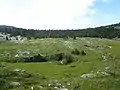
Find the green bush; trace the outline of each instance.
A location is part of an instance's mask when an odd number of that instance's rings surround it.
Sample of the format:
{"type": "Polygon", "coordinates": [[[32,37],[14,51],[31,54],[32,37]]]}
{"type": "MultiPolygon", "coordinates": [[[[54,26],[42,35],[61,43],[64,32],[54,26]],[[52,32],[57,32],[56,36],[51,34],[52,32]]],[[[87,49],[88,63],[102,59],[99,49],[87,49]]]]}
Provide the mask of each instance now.
{"type": "Polygon", "coordinates": [[[64,54],[63,58],[64,59],[60,60],[60,64],[66,65],[73,62],[74,60],[73,56],[70,54],[64,54]]]}
{"type": "Polygon", "coordinates": [[[81,55],[86,55],[86,52],[85,51],[81,51],[81,55]]]}
{"type": "Polygon", "coordinates": [[[71,56],[73,55],[67,54],[66,53],[65,58],[67,62],[67,64],[73,62],[74,58],[71,56]]]}
{"type": "Polygon", "coordinates": [[[75,55],[79,55],[80,53],[81,52],[77,49],[74,49],[71,53],[75,55]]]}
{"type": "Polygon", "coordinates": [[[43,57],[41,54],[37,54],[37,55],[32,56],[34,57],[29,57],[23,58],[23,61],[26,62],[47,62],[47,60],[44,55],[43,57]]]}
{"type": "Polygon", "coordinates": [[[47,61],[54,61],[52,60],[60,62],[60,64],[68,64],[74,61],[74,59],[72,55],[67,53],[56,53],[58,54],[47,55],[46,57],[47,61]]]}
{"type": "Polygon", "coordinates": [[[61,61],[63,59],[64,55],[64,53],[55,53],[57,54],[53,54],[45,56],[45,58],[49,61],[55,60],[56,61],[61,61]]]}
{"type": "Polygon", "coordinates": [[[73,38],[73,40],[76,40],[77,39],[75,35],[73,38]]]}

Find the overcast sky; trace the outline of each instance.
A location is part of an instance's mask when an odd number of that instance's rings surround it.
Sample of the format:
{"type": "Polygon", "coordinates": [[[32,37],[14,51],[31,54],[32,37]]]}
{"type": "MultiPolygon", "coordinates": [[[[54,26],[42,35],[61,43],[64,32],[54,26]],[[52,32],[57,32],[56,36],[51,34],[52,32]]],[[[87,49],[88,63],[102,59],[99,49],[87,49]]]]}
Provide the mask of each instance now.
{"type": "Polygon", "coordinates": [[[72,29],[85,28],[99,26],[114,23],[120,22],[120,0],[0,0],[0,25],[9,25],[23,28],[46,29],[72,29]]]}

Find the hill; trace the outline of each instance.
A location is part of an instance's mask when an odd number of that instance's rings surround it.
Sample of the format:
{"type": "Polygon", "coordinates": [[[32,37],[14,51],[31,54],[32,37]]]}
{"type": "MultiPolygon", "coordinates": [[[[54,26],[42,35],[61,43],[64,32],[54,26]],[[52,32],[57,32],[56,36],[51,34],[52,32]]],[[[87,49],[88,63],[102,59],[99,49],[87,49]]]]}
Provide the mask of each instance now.
{"type": "Polygon", "coordinates": [[[118,37],[119,39],[120,35],[120,30],[119,32],[120,23],[116,23],[118,24],[115,24],[103,26],[98,27],[94,28],[78,29],[68,30],[70,29],[64,30],[41,30],[27,29],[19,28],[11,26],[3,25],[0,26],[0,32],[8,33],[12,35],[13,36],[21,35],[22,36],[26,37],[30,38],[28,37],[41,38],[58,38],[73,37],[93,37],[108,38],[114,38],[118,37]]]}

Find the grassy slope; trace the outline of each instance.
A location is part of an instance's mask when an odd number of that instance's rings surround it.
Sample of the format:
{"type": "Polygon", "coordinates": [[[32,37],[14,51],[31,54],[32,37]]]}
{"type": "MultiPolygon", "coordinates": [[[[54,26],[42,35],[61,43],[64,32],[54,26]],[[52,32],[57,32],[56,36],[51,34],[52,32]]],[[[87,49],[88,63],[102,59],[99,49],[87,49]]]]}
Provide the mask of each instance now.
{"type": "MultiPolygon", "coordinates": [[[[84,45],[86,44],[94,46],[101,45],[105,45],[105,46],[111,43],[109,40],[103,41],[99,39],[82,38],[81,40],[80,38],[76,40],[68,39],[70,40],[57,39],[53,39],[35,40],[27,41],[19,46],[19,43],[17,47],[16,45],[16,49],[17,49],[23,46],[24,48],[21,49],[29,50],[33,53],[52,54],[50,53],[61,52],[69,52],[73,49],[76,48],[80,50],[85,50],[87,54],[86,56],[74,56],[81,62],[73,63],[73,64],[77,66],[74,68],[70,68],[70,65],[63,66],[57,65],[56,64],[56,63],[24,63],[17,63],[12,65],[25,69],[27,69],[29,71],[44,74],[45,76],[52,77],[62,77],[66,72],[75,75],[79,76],[84,73],[88,73],[93,69],[97,70],[102,67],[102,69],[105,63],[101,62],[101,56],[98,52],[103,50],[97,50],[96,48],[86,48],[84,45]],[[29,46],[29,47],[27,46],[28,44],[29,46]],[[67,41],[67,45],[66,43],[67,41]]],[[[114,46],[113,49],[104,50],[104,51],[108,52],[112,50],[114,50],[114,46]]],[[[114,42],[116,42],[115,40],[114,42]]],[[[118,43],[119,45],[119,42],[118,43]]]]}
{"type": "MultiPolygon", "coordinates": [[[[50,78],[54,78],[60,80],[63,78],[69,79],[70,78],[79,77],[83,74],[86,73],[90,73],[91,71],[95,72],[98,70],[104,70],[105,67],[110,67],[111,69],[112,70],[119,74],[120,74],[119,70],[119,62],[120,54],[119,56],[120,51],[119,50],[120,46],[120,42],[119,41],[103,39],[85,38],[78,38],[77,40],[67,39],[69,40],[59,39],[40,39],[36,40],[24,41],[23,43],[3,42],[0,43],[0,51],[2,51],[1,53],[6,51],[12,53],[14,57],[14,54],[18,51],[16,50],[20,50],[22,51],[27,50],[31,52],[31,55],[38,53],[41,53],[45,55],[48,54],[59,52],[65,52],[69,53],[72,49],[76,48],[80,50],[86,50],[84,51],[88,54],[85,56],[73,56],[77,58],[79,61],[80,62],[75,62],[69,65],[57,65],[55,62],[51,63],[22,63],[8,64],[11,66],[17,68],[21,68],[33,73],[38,73],[50,78]],[[104,61],[101,57],[102,54],[100,53],[110,53],[118,59],[116,60],[112,60],[104,61]],[[98,46],[96,45],[105,46],[112,46],[112,48],[103,48],[103,49],[91,47],[86,48],[84,45],[86,45],[85,44],[93,46],[98,46]],[[69,66],[73,66],[73,65],[77,66],[73,68],[69,66]],[[117,66],[118,64],[118,67],[115,66],[117,66]]],[[[107,89],[111,88],[111,90],[116,90],[120,87],[118,87],[119,83],[115,84],[115,82],[114,80],[120,80],[119,78],[99,78],[93,80],[94,82],[93,82],[90,80],[81,81],[81,84],[84,86],[89,86],[87,87],[82,87],[79,89],[84,90],[95,90],[93,89],[97,90],[97,88],[101,87],[101,90],[109,90],[107,89]],[[92,88],[90,85],[90,83],[94,85],[96,85],[96,87],[93,86],[92,88]],[[109,80],[112,80],[111,82],[110,84],[109,80]],[[94,83],[95,81],[97,83],[94,83]],[[105,85],[107,86],[104,86],[105,85]]],[[[75,79],[74,83],[78,82],[78,79],[75,79]]]]}

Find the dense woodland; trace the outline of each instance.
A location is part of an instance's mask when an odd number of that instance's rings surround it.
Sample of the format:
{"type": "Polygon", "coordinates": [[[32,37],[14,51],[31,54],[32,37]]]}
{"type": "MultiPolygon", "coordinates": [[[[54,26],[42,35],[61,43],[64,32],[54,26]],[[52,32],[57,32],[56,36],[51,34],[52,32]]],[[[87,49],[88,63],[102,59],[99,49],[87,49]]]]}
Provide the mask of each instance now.
{"type": "Polygon", "coordinates": [[[20,35],[28,38],[29,40],[31,37],[36,38],[61,38],[74,37],[72,38],[77,37],[94,37],[98,38],[96,37],[105,38],[114,38],[118,37],[119,39],[120,35],[120,33],[119,26],[120,28],[120,23],[116,23],[118,24],[115,24],[104,26],[93,28],[81,29],[77,29],[73,30],[75,29],[69,30],[70,29],[64,30],[39,30],[29,29],[17,28],[12,26],[8,26],[2,25],[0,27],[0,32],[8,33],[12,35],[13,36],[15,36],[20,35]]]}

